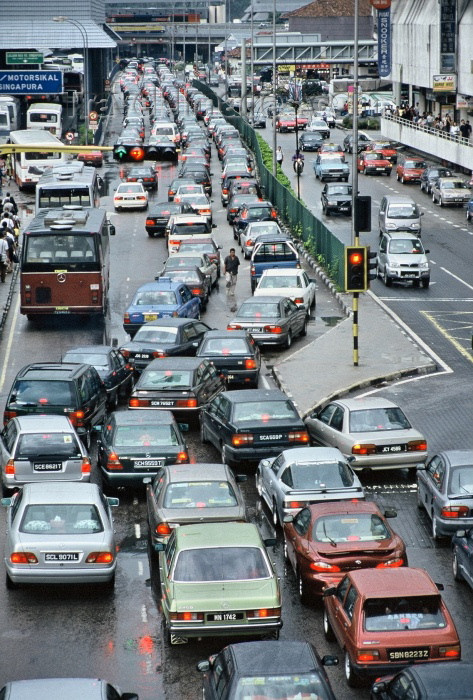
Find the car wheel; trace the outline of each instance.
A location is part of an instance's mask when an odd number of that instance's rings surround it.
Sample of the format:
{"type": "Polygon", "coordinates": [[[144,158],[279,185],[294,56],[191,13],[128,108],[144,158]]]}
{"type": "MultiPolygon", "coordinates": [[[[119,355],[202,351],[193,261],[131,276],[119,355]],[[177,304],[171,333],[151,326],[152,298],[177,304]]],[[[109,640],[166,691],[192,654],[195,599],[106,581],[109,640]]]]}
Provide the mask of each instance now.
{"type": "Polygon", "coordinates": [[[398,182],[400,181],[400,177],[398,173],[396,173],[396,178],[398,182]]]}
{"type": "Polygon", "coordinates": [[[324,607],[323,618],[323,627],[324,635],[327,640],[331,642],[335,640],[335,635],[334,635],[332,627],[329,620],[327,611],[324,607]]]}
{"type": "Polygon", "coordinates": [[[349,687],[356,687],[360,684],[358,678],[355,673],[347,650],[345,650],[344,665],[344,669],[346,681],[349,687]]]}
{"type": "Polygon", "coordinates": [[[108,402],[108,408],[110,411],[114,411],[117,409],[119,401],[118,392],[118,388],[111,396],[109,401],[108,402]]]}
{"type": "Polygon", "coordinates": [[[272,521],[275,528],[277,529],[279,525],[279,518],[276,501],[273,498],[272,505],[272,521]]]}
{"type": "Polygon", "coordinates": [[[423,288],[428,289],[430,284],[430,279],[424,279],[426,280],[422,280],[422,286],[423,288]]]}
{"type": "Polygon", "coordinates": [[[255,479],[256,485],[256,489],[259,497],[262,497],[262,490],[263,492],[262,485],[262,480],[261,475],[257,475],[255,479]]]}
{"type": "Polygon", "coordinates": [[[365,167],[363,170],[363,174],[366,176],[367,175],[367,171],[365,167]]]}
{"type": "Polygon", "coordinates": [[[6,572],[5,579],[5,584],[7,589],[10,590],[15,590],[18,588],[18,584],[13,581],[12,580],[6,572]]]}
{"type": "Polygon", "coordinates": [[[439,198],[439,202],[438,202],[440,207],[443,207],[444,205],[441,195],[439,198]]]}
{"type": "Polygon", "coordinates": [[[436,202],[435,195],[436,194],[432,193],[432,201],[435,205],[436,202]]]}
{"type": "Polygon", "coordinates": [[[417,506],[417,507],[419,510],[423,508],[424,506],[421,495],[419,487],[417,486],[416,500],[417,506]]]}
{"type": "Polygon", "coordinates": [[[307,586],[299,570],[297,572],[297,583],[298,593],[299,599],[302,604],[307,604],[309,601],[307,586]]]}
{"type": "Polygon", "coordinates": [[[308,322],[307,317],[304,321],[304,323],[300,334],[302,338],[303,337],[307,336],[307,330],[308,322]]]}
{"type": "Polygon", "coordinates": [[[467,222],[470,222],[471,220],[471,216],[469,211],[467,209],[466,216],[467,222]]]}
{"type": "Polygon", "coordinates": [[[454,580],[458,582],[463,581],[463,577],[460,570],[459,566],[458,561],[456,550],[455,549],[453,553],[452,564],[452,571],[454,579],[454,580]]]}
{"type": "Polygon", "coordinates": [[[405,182],[404,174],[401,178],[401,184],[403,184],[404,186],[405,182]]]}
{"type": "Polygon", "coordinates": [[[323,215],[328,216],[329,216],[329,212],[326,206],[325,205],[322,207],[323,215]]]}
{"type": "Polygon", "coordinates": [[[292,334],[291,330],[289,330],[286,341],[285,345],[286,349],[289,349],[291,347],[292,343],[292,334]]]}
{"type": "Polygon", "coordinates": [[[431,516],[432,518],[431,528],[432,538],[436,541],[440,539],[440,537],[438,532],[437,521],[434,513],[432,512],[431,516]]]}
{"type": "Polygon", "coordinates": [[[392,285],[392,280],[387,274],[386,270],[385,268],[383,275],[383,281],[386,287],[391,287],[392,285]]]}

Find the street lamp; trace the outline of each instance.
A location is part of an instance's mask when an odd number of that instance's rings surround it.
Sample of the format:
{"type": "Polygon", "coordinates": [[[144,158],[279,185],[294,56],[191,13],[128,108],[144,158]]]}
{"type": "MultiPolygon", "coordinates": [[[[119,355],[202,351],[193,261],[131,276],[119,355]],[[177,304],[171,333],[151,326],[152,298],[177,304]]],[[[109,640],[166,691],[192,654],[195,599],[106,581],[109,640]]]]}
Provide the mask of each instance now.
{"type": "Polygon", "coordinates": [[[88,65],[88,38],[87,31],[83,24],[77,20],[66,16],[56,16],[52,18],[54,22],[63,23],[69,23],[75,26],[80,31],[83,41],[84,63],[84,113],[85,135],[85,144],[88,145],[88,125],[89,117],[88,119],[89,107],[89,88],[88,65]]]}
{"type": "MultiPolygon", "coordinates": [[[[302,96],[302,85],[297,83],[296,70],[294,71],[294,83],[290,84],[289,87],[291,99],[291,103],[295,111],[295,125],[296,147],[296,155],[299,156],[299,138],[298,115],[298,111],[302,96]]],[[[296,166],[297,186],[297,196],[300,201],[300,167],[296,166]]]]}
{"type": "Polygon", "coordinates": [[[273,87],[273,132],[272,136],[273,154],[273,174],[276,178],[277,170],[277,156],[276,149],[277,151],[276,121],[277,107],[276,92],[277,86],[276,63],[276,0],[273,0],[272,34],[273,46],[273,73],[272,77],[273,87]]]}

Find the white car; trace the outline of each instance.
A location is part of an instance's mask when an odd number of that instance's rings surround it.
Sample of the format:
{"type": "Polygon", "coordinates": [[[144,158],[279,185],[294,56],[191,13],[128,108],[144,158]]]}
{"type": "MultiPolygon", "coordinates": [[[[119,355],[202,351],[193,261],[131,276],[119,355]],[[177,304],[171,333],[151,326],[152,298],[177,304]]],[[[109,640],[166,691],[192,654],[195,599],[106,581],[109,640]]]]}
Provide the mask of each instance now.
{"type": "Polygon", "coordinates": [[[275,268],[264,270],[254,293],[255,296],[283,296],[288,297],[299,307],[304,306],[309,314],[311,308],[315,305],[316,297],[316,285],[314,280],[309,278],[306,272],[302,269],[275,268]]]}
{"type": "Polygon", "coordinates": [[[279,236],[284,235],[276,221],[259,221],[250,223],[244,230],[240,232],[238,240],[243,254],[246,259],[251,258],[255,242],[258,236],[267,234],[279,236]]]}
{"type": "Polygon", "coordinates": [[[146,210],[148,207],[148,194],[147,192],[141,183],[121,183],[117,188],[114,194],[113,201],[114,207],[117,212],[123,209],[137,209],[146,210]]]}

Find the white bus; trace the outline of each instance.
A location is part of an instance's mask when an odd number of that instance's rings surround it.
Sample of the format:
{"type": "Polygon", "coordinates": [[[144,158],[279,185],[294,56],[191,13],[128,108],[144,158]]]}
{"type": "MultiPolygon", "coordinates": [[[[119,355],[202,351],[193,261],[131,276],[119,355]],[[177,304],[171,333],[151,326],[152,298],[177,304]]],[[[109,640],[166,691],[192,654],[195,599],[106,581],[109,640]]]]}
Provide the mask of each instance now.
{"type": "Polygon", "coordinates": [[[35,215],[44,210],[67,207],[76,207],[90,208],[100,206],[100,199],[103,183],[95,168],[78,161],[70,161],[67,165],[49,167],[40,178],[36,186],[35,197],[35,215]]]}
{"type": "Polygon", "coordinates": [[[61,138],[62,132],[62,113],[63,109],[62,104],[42,102],[40,103],[32,103],[27,110],[27,121],[26,123],[27,129],[42,129],[47,130],[57,138],[61,138]]]}
{"type": "Polygon", "coordinates": [[[37,129],[29,129],[25,130],[19,130],[10,132],[9,143],[24,146],[29,146],[38,145],[38,152],[19,152],[11,155],[11,163],[12,175],[20,189],[34,188],[40,177],[46,168],[53,165],[57,165],[66,164],[70,159],[70,155],[65,153],[55,152],[47,152],[41,151],[41,146],[49,148],[54,147],[54,145],[63,145],[61,141],[48,131],[37,129]]]}

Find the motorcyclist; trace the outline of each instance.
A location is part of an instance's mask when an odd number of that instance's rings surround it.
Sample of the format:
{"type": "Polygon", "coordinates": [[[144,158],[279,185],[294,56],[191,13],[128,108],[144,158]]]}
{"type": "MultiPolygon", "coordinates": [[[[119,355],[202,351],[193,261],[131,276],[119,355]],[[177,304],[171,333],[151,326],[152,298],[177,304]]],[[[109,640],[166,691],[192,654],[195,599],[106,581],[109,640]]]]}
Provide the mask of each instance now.
{"type": "Polygon", "coordinates": [[[292,158],[294,172],[297,174],[299,167],[299,172],[302,173],[304,166],[304,155],[298,150],[296,150],[296,151],[292,158]]]}

